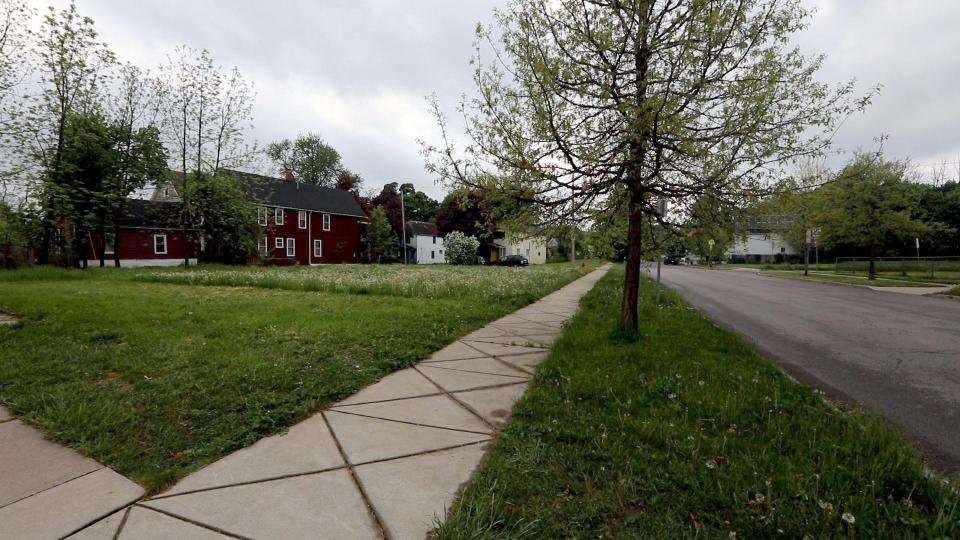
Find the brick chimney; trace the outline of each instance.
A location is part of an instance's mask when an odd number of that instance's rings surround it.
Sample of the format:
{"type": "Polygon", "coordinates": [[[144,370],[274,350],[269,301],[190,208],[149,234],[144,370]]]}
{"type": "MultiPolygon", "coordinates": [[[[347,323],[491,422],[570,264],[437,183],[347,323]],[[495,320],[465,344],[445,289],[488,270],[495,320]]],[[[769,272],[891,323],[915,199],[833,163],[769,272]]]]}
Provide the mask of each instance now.
{"type": "Polygon", "coordinates": [[[293,182],[295,179],[293,171],[292,171],[288,169],[284,171],[285,175],[284,180],[288,182],[293,182]]]}

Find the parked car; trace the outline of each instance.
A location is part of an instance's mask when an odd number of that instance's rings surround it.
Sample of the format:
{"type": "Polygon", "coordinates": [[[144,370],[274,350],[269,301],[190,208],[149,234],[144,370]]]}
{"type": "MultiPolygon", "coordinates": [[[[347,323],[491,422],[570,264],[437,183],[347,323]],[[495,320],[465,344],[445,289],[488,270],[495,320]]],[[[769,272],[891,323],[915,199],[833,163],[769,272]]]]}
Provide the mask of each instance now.
{"type": "Polygon", "coordinates": [[[664,264],[667,265],[680,265],[681,263],[681,258],[675,255],[667,255],[664,259],[664,264]]]}
{"type": "Polygon", "coordinates": [[[504,266],[529,266],[529,261],[525,256],[521,255],[507,255],[499,260],[497,264],[504,266]]]}

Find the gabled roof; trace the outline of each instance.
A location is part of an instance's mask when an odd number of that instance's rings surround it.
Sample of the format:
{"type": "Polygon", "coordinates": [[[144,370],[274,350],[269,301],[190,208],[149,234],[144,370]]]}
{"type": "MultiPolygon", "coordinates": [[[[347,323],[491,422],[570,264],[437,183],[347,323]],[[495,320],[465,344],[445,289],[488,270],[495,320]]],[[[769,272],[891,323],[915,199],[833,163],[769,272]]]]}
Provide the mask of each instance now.
{"type": "Polygon", "coordinates": [[[406,222],[406,230],[408,235],[415,236],[439,236],[439,232],[436,225],[428,222],[414,221],[411,220],[406,222]]]}
{"type": "Polygon", "coordinates": [[[362,209],[349,192],[338,189],[317,186],[300,182],[288,181],[255,174],[229,170],[223,170],[222,172],[235,178],[239,186],[253,202],[273,206],[363,218],[367,217],[362,209]]]}
{"type": "Polygon", "coordinates": [[[180,202],[169,202],[134,199],[126,199],[123,214],[119,221],[119,226],[123,228],[179,229],[181,225],[180,221],[182,206],[180,202]]]}

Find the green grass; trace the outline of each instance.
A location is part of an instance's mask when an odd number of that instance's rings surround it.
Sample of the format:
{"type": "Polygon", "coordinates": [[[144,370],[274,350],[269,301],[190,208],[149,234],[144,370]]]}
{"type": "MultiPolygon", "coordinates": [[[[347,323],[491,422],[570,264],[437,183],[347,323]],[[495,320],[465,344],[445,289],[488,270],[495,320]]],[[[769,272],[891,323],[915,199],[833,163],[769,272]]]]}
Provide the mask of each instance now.
{"type": "MultiPolygon", "coordinates": [[[[439,267],[426,272],[417,267],[372,268],[365,274],[385,274],[392,279],[423,282],[401,295],[384,294],[390,289],[347,286],[356,267],[332,266],[295,272],[287,269],[238,270],[265,277],[294,273],[339,276],[343,290],[361,291],[357,294],[262,287],[224,287],[152,282],[155,271],[29,269],[0,273],[0,311],[17,315],[21,320],[15,326],[0,326],[0,402],[53,436],[140,482],[150,491],[158,490],[205,464],[278,431],[338,399],[343,398],[390,371],[413,364],[454,339],[557,288],[588,271],[562,264],[525,269],[439,267]],[[442,283],[431,289],[429,280],[448,272],[456,276],[459,294],[451,294],[442,283]],[[491,291],[491,278],[505,285],[491,291]]],[[[183,269],[159,272],[173,277],[187,274],[183,269]]]]}
{"type": "Polygon", "coordinates": [[[960,498],[952,485],[925,470],[920,454],[883,419],[855,410],[840,410],[828,404],[818,392],[793,382],[738,337],[713,325],[669,291],[663,308],[652,306],[652,285],[646,281],[642,290],[640,339],[634,342],[617,341],[614,333],[622,290],[622,267],[611,271],[585,298],[580,311],[556,345],[491,452],[438,531],[441,539],[494,538],[960,538],[960,498]],[[855,518],[853,526],[842,520],[845,513],[855,518]]]}
{"type": "Polygon", "coordinates": [[[946,294],[950,296],[960,296],[960,286],[958,286],[945,293],[946,294]]]}
{"type": "Polygon", "coordinates": [[[879,287],[936,287],[940,284],[900,279],[879,277],[874,280],[870,280],[865,276],[852,276],[829,273],[811,273],[805,277],[801,272],[786,272],[769,271],[761,273],[762,275],[776,277],[817,281],[879,287]]]}

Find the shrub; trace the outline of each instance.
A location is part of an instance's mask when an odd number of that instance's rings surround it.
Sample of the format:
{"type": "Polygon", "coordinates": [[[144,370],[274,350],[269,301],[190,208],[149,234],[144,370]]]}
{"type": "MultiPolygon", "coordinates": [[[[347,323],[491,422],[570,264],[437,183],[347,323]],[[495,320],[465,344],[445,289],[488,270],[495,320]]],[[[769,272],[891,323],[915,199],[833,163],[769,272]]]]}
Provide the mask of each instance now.
{"type": "Polygon", "coordinates": [[[472,236],[465,236],[462,232],[455,231],[446,235],[444,240],[445,254],[446,259],[449,264],[461,265],[476,264],[476,252],[480,244],[479,240],[472,236]]]}

